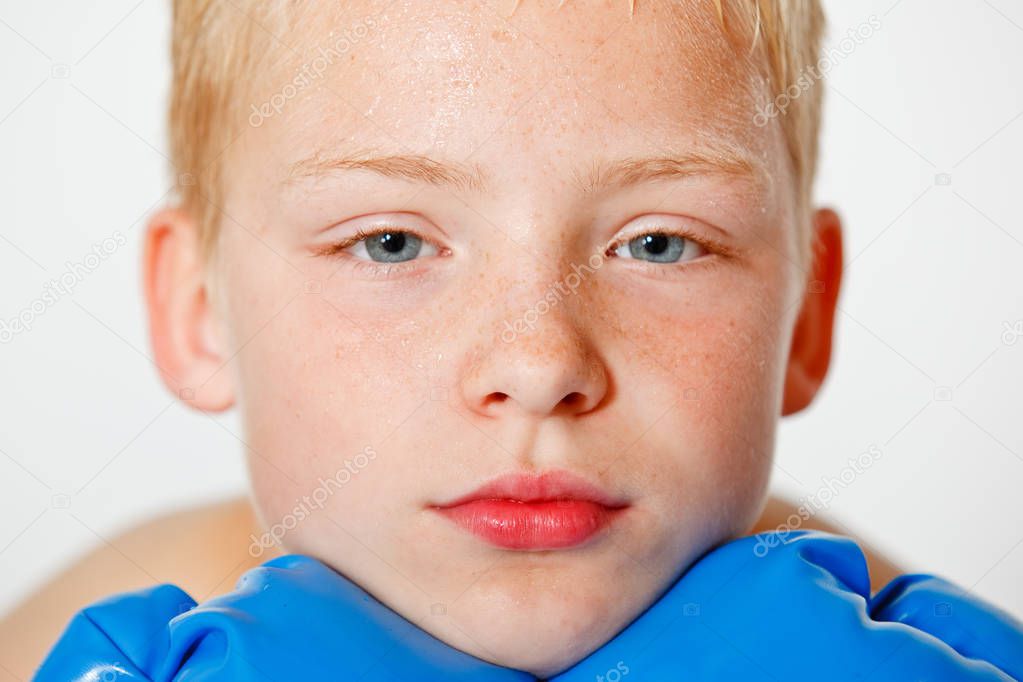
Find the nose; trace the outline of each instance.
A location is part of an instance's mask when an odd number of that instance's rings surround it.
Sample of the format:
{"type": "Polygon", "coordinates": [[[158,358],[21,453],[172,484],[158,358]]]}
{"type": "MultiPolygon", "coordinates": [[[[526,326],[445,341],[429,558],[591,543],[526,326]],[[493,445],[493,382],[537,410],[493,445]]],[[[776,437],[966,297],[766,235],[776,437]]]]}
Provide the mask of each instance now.
{"type": "Polygon", "coordinates": [[[535,417],[558,416],[577,416],[592,411],[604,400],[608,389],[608,374],[606,366],[596,349],[568,310],[569,302],[562,301],[560,305],[542,315],[530,316],[528,310],[518,316],[515,322],[508,318],[497,320],[492,337],[480,343],[474,354],[476,359],[467,369],[462,384],[463,396],[470,409],[485,416],[494,417],[518,413],[535,417]]]}

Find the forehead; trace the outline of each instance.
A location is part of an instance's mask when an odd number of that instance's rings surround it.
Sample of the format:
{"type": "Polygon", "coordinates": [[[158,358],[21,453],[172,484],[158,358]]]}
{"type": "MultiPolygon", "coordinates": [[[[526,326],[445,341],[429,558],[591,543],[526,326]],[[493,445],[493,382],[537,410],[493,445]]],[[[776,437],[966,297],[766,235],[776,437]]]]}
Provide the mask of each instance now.
{"type": "Polygon", "coordinates": [[[578,166],[580,153],[620,156],[620,152],[677,155],[693,151],[732,153],[762,166],[773,177],[781,143],[776,126],[753,125],[758,99],[764,96],[766,83],[745,50],[727,41],[712,0],[638,0],[630,12],[630,0],[561,0],[456,1],[437,3],[368,0],[343,3],[305,3],[295,6],[268,73],[255,74],[253,105],[278,104],[261,124],[255,141],[271,145],[282,166],[335,149],[363,148],[472,160],[498,177],[503,171],[522,174],[521,161],[528,163],[534,180],[563,163],[578,166]]]}

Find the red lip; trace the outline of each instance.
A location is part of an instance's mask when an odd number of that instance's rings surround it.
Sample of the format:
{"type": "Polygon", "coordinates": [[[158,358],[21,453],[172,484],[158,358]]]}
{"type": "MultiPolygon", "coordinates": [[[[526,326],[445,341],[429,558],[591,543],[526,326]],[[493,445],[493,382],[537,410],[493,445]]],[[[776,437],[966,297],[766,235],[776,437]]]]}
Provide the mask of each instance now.
{"type": "Polygon", "coordinates": [[[473,492],[447,503],[431,507],[471,533],[492,544],[507,549],[533,550],[566,548],[580,544],[608,525],[628,504],[624,501],[613,497],[577,476],[566,471],[552,471],[539,474],[508,474],[492,480],[473,492]]]}

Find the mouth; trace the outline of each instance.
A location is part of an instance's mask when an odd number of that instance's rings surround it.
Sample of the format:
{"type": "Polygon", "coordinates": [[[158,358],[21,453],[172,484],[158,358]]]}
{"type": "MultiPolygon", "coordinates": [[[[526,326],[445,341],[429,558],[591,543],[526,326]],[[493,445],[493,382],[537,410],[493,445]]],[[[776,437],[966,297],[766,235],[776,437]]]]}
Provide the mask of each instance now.
{"type": "Polygon", "coordinates": [[[430,507],[468,532],[497,547],[516,550],[561,549],[580,545],[611,524],[629,506],[627,502],[612,496],[574,474],[561,470],[534,474],[513,473],[493,479],[473,492],[446,503],[430,507]]]}

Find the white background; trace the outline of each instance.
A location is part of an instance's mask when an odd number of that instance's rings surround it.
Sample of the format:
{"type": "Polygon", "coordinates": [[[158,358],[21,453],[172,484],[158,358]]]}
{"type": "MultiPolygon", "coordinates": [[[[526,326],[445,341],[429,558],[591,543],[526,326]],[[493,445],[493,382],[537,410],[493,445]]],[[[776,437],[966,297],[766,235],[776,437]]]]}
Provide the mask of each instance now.
{"type": "MultiPolygon", "coordinates": [[[[782,423],[775,488],[795,499],[816,493],[854,457],[876,444],[882,456],[833,499],[826,514],[912,571],[938,572],[1023,617],[1023,232],[1018,215],[1023,186],[1023,3],[1018,0],[889,0],[857,3],[828,1],[832,44],[876,14],[881,28],[830,71],[818,197],[841,211],[847,225],[847,277],[840,302],[835,363],[823,393],[808,412],[782,423]]],[[[9,320],[41,296],[44,284],[119,230],[129,241],[36,319],[32,329],[0,347],[0,613],[94,545],[157,513],[238,494],[246,484],[234,413],[215,421],[178,405],[163,388],[150,361],[139,282],[139,254],[144,218],[164,200],[171,183],[165,171],[168,1],[22,2],[3,0],[0,11],[0,320],[9,320]]]]}

